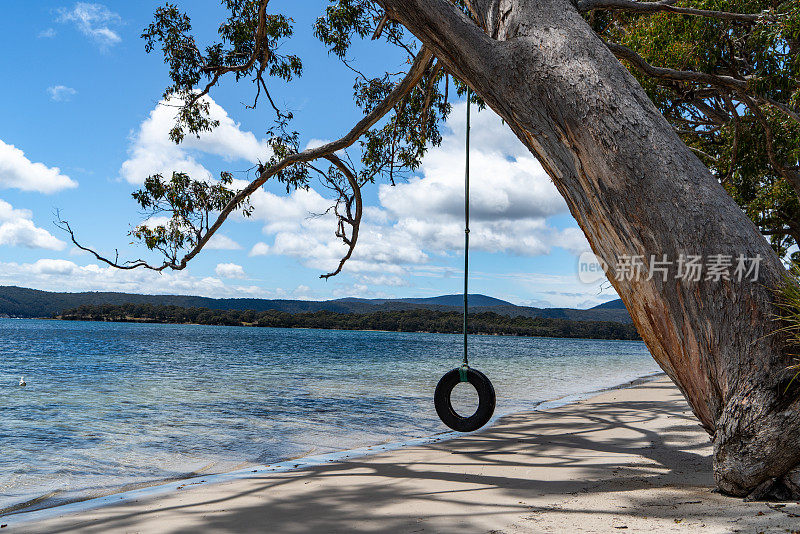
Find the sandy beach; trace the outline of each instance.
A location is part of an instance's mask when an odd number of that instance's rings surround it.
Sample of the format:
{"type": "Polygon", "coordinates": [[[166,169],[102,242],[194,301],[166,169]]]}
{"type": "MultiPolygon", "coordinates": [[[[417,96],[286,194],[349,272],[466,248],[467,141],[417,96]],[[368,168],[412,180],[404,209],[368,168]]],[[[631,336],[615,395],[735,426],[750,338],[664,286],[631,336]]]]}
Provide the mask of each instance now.
{"type": "Polygon", "coordinates": [[[18,525],[4,517],[9,532],[290,532],[417,532],[455,533],[608,532],[800,532],[800,504],[751,503],[713,493],[709,439],[697,424],[679,391],[665,378],[634,386],[605,392],[586,400],[553,409],[506,416],[486,431],[452,440],[351,459],[306,469],[193,488],[189,485],[169,494],[18,525]]]}

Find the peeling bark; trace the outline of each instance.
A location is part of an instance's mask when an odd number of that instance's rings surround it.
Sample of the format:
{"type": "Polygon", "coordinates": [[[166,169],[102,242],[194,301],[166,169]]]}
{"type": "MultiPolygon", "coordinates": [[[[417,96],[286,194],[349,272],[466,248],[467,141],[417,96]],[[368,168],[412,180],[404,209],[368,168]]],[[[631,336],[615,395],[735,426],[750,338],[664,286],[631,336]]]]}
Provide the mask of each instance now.
{"type": "Polygon", "coordinates": [[[762,258],[758,282],[676,280],[673,266],[667,279],[611,280],[654,358],[681,390],[714,443],[714,473],[720,490],[733,495],[800,497],[800,446],[800,404],[797,393],[784,394],[789,360],[774,332],[772,292],[785,271],[766,240],[690,149],[684,145],[635,80],[594,33],[569,0],[469,0],[477,25],[444,0],[378,0],[392,19],[402,23],[509,124],[521,141],[535,154],[558,188],[598,257],[613,266],[621,255],[644,255],[646,267],[651,255],[676,260],[681,254],[709,256],[719,254],[762,258]]]}

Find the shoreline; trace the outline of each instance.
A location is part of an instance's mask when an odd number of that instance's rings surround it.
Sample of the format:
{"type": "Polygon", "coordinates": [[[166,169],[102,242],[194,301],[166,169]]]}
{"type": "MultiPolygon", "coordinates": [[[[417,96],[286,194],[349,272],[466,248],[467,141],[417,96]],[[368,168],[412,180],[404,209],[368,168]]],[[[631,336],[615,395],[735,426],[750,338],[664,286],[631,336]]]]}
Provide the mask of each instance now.
{"type": "MultiPolygon", "coordinates": [[[[135,319],[122,321],[114,320],[115,321],[84,319],[65,319],[58,317],[9,317],[6,319],[25,320],[42,320],[68,323],[73,322],[152,325],[151,324],[165,325],[234,328],[288,329],[293,330],[311,330],[349,332],[362,332],[397,333],[443,335],[462,336],[460,332],[439,332],[423,330],[412,330],[353,329],[294,326],[260,326],[256,324],[226,325],[215,325],[187,322],[186,323],[142,320],[135,319]]],[[[562,337],[516,334],[491,333],[487,332],[470,332],[469,336],[477,336],[546,339],[602,341],[637,342],[643,342],[641,338],[633,339],[625,339],[617,337],[588,337],[566,336],[562,337]]],[[[597,321],[625,325],[630,323],[619,323],[612,321],[597,321]]],[[[573,321],[566,319],[562,319],[566,321],[573,321]]]]}
{"type": "Polygon", "coordinates": [[[554,407],[501,417],[493,426],[481,432],[388,450],[380,447],[365,456],[353,455],[299,469],[249,474],[225,482],[193,484],[184,483],[181,489],[71,513],[62,508],[50,518],[32,522],[11,522],[14,516],[0,520],[13,532],[81,532],[86,534],[116,532],[309,532],[358,533],[433,532],[444,534],[496,533],[513,534],[628,532],[664,533],[797,532],[800,503],[749,502],[715,493],[711,465],[712,446],[676,386],[662,376],[646,381],[571,402],[565,397],[554,407]]]}
{"type": "Polygon", "coordinates": [[[54,491],[47,494],[9,507],[0,516],[0,524],[8,526],[46,520],[60,515],[83,512],[144,498],[151,498],[181,490],[188,485],[196,486],[217,484],[272,473],[283,473],[370,455],[399,450],[404,448],[443,442],[470,435],[478,435],[489,430],[502,418],[533,413],[565,406],[606,392],[634,387],[666,377],[665,373],[659,371],[608,387],[566,395],[542,401],[532,409],[496,413],[485,426],[474,432],[467,434],[454,431],[447,431],[427,436],[399,441],[392,441],[317,455],[294,457],[264,465],[253,464],[243,468],[207,475],[190,473],[186,476],[143,482],[124,486],[94,495],[27,510],[58,492],[54,491]]]}

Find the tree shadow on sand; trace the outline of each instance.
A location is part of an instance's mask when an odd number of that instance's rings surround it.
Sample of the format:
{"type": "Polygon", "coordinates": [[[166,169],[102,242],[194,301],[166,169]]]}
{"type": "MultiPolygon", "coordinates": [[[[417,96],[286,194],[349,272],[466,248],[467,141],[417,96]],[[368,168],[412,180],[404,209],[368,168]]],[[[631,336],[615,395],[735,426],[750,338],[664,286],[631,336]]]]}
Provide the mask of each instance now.
{"type": "MultiPolygon", "coordinates": [[[[548,411],[507,416],[488,431],[417,448],[425,461],[398,464],[398,453],[349,460],[290,473],[269,475],[253,479],[246,489],[233,485],[213,498],[203,498],[202,488],[191,502],[172,506],[166,501],[150,510],[119,508],[107,518],[79,526],[81,532],[103,532],[110,528],[137,530],[142,522],[169,515],[200,522],[203,530],[211,532],[454,532],[488,531],[475,525],[506,524],[520,517],[552,512],[561,514],[590,513],[597,517],[620,515],[618,507],[590,510],[545,504],[563,501],[565,497],[612,492],[624,495],[626,513],[635,517],[637,508],[646,506],[647,517],[668,519],[692,513],[672,504],[689,506],[700,501],[685,502],[687,494],[731,504],[718,506],[706,522],[717,525],[736,524],[738,528],[748,528],[749,522],[741,519],[742,501],[709,493],[713,486],[709,443],[684,401],[669,384],[653,383],[646,387],[655,394],[670,390],[669,400],[579,403],[548,411]],[[675,490],[675,503],[663,502],[638,490],[657,489],[675,490]]],[[[170,528],[171,532],[198,532],[198,525],[170,528]]],[[[531,522],[527,531],[536,532],[536,523],[531,522]]]]}

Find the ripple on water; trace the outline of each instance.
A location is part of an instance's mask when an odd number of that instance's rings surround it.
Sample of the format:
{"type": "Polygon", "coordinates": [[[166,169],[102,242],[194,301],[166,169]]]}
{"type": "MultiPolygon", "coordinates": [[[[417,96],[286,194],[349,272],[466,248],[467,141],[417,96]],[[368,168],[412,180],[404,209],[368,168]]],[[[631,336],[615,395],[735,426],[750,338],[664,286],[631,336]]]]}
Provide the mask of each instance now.
{"type": "MultiPolygon", "coordinates": [[[[246,462],[266,463],[293,457],[427,435],[447,430],[437,419],[430,397],[441,374],[460,363],[461,339],[459,335],[112,323],[70,322],[0,319],[0,407],[0,509],[46,495],[37,506],[118,489],[126,485],[177,478],[202,469],[204,473],[225,471],[246,462]],[[27,388],[18,387],[19,376],[26,376],[27,388]]],[[[493,380],[498,397],[497,413],[531,409],[541,400],[609,387],[659,370],[641,342],[478,336],[471,338],[471,362],[493,380]]]]}

